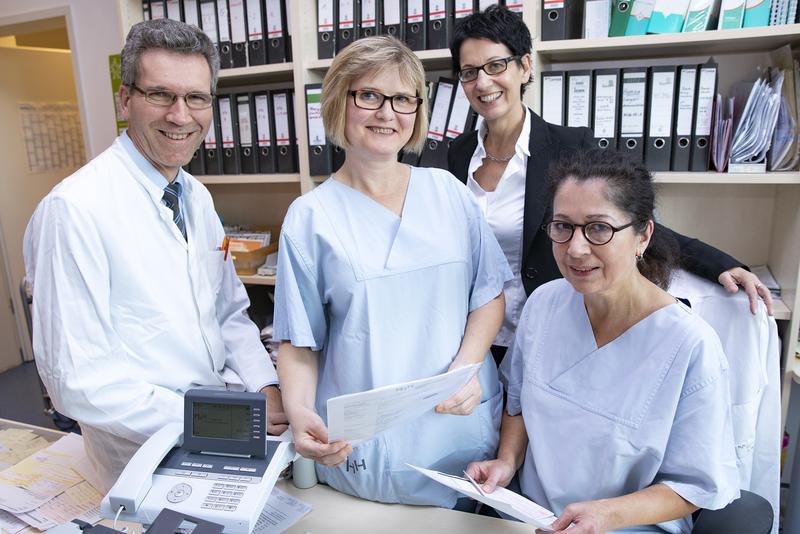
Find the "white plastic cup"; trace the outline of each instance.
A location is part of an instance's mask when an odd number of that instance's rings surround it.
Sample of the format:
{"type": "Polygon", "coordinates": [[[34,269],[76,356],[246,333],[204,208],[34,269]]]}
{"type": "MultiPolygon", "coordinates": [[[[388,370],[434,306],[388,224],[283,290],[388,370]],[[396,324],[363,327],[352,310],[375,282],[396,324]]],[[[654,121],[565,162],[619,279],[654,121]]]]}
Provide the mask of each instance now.
{"type": "Polygon", "coordinates": [[[293,462],[293,482],[294,486],[300,489],[307,489],[312,487],[318,483],[315,468],[315,462],[309,458],[299,457],[293,462]]]}

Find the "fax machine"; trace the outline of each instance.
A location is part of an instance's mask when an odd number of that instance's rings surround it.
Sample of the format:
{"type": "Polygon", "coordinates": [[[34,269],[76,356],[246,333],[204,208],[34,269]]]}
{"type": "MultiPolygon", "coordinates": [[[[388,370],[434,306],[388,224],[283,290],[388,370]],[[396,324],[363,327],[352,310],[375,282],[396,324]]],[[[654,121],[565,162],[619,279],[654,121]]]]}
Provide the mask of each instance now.
{"type": "Polygon", "coordinates": [[[101,504],[101,516],[149,525],[163,509],[168,508],[224,525],[226,533],[246,534],[252,531],[279,475],[294,457],[294,450],[290,443],[266,436],[266,398],[260,394],[196,389],[186,392],[185,400],[184,424],[171,423],[160,430],[144,443],[132,458],[101,504]]]}

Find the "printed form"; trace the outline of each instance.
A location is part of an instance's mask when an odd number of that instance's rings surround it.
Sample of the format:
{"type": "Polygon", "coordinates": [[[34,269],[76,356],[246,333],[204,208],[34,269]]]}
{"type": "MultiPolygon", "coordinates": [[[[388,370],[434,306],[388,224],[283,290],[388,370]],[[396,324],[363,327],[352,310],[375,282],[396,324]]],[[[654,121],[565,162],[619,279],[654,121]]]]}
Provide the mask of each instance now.
{"type": "Polygon", "coordinates": [[[483,363],[474,363],[433,377],[380,387],[364,392],[342,395],[327,400],[327,408],[329,443],[342,440],[354,445],[370,439],[379,433],[395,425],[407,422],[432,410],[440,403],[459,391],[478,371],[483,363]]]}

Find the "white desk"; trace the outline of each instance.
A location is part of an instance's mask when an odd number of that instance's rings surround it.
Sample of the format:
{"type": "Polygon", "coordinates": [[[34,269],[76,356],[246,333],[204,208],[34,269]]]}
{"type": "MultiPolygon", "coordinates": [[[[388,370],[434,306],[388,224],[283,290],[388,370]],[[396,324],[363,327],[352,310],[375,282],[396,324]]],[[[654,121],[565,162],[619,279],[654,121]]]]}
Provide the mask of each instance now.
{"type": "MultiPolygon", "coordinates": [[[[434,507],[381,504],[356,498],[336,491],[327,486],[319,484],[307,490],[296,489],[290,480],[278,481],[277,487],[312,506],[313,510],[286,532],[290,534],[336,534],[340,533],[355,534],[384,534],[416,532],[435,532],[445,534],[480,534],[491,532],[530,534],[533,529],[529,525],[434,507]]],[[[65,433],[0,418],[0,428],[28,428],[49,441],[55,441],[65,433]]],[[[36,532],[32,528],[22,532],[36,532]]]]}

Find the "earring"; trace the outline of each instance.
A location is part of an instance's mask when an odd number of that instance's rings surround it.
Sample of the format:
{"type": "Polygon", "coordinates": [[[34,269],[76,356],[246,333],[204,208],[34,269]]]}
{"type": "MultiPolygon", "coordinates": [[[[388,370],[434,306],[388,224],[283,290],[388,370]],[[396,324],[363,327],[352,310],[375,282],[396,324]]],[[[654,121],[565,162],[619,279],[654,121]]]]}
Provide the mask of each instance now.
{"type": "Polygon", "coordinates": [[[637,263],[642,262],[643,260],[643,253],[641,253],[637,252],[635,256],[637,263]]]}

